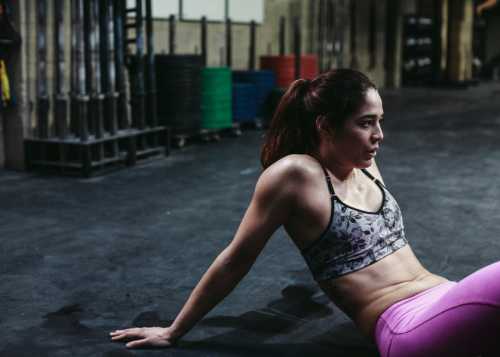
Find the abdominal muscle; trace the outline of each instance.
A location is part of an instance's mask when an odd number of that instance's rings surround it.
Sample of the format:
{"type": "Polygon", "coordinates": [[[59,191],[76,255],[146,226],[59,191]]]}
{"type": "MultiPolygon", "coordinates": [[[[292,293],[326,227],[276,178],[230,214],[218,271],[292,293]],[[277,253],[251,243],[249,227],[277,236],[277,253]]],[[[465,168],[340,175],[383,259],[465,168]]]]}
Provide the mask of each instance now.
{"type": "Polygon", "coordinates": [[[378,317],[389,307],[396,302],[415,295],[444,282],[449,281],[445,278],[431,273],[424,268],[415,256],[411,248],[407,245],[392,254],[369,266],[358,271],[330,280],[319,282],[320,286],[327,296],[344,312],[349,316],[365,335],[373,339],[375,327],[378,317]]]}

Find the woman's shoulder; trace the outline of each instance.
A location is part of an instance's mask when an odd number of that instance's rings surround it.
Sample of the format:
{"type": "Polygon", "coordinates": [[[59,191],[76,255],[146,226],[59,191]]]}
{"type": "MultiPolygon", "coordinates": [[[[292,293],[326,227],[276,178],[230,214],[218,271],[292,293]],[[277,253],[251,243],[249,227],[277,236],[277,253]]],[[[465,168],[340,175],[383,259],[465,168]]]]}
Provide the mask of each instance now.
{"type": "Polygon", "coordinates": [[[264,200],[279,202],[285,202],[292,204],[302,200],[305,196],[309,187],[316,187],[320,179],[324,177],[322,168],[318,161],[309,155],[292,154],[282,158],[265,169],[260,176],[255,189],[256,196],[264,200]]]}
{"type": "Polygon", "coordinates": [[[323,175],[323,170],[321,165],[317,159],[309,155],[303,154],[290,154],[277,161],[264,170],[264,173],[268,172],[270,174],[279,176],[293,180],[306,180],[323,175]]]}
{"type": "Polygon", "coordinates": [[[292,191],[297,192],[299,188],[309,184],[323,175],[321,166],[318,161],[309,155],[299,154],[292,154],[284,157],[272,164],[263,171],[258,181],[257,186],[267,188],[272,190],[287,191],[292,191]]]}

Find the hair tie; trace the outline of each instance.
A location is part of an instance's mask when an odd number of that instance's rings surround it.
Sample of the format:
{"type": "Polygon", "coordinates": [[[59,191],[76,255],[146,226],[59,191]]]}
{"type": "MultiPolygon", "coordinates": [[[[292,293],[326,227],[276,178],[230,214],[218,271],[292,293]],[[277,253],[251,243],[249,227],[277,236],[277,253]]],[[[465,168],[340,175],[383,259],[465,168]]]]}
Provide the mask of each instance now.
{"type": "Polygon", "coordinates": [[[308,79],[302,79],[302,83],[301,90],[304,96],[308,93],[309,93],[311,85],[311,81],[308,79]]]}

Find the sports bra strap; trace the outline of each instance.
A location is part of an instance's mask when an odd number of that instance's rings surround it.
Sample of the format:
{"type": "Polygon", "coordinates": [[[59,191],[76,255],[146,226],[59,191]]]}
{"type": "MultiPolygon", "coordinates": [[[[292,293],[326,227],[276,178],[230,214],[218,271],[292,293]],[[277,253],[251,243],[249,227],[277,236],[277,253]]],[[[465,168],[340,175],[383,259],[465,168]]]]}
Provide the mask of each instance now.
{"type": "MultiPolygon", "coordinates": [[[[325,167],[321,166],[324,172],[327,183],[328,188],[331,196],[336,196],[331,179],[331,178],[328,172],[325,167]]],[[[373,181],[377,184],[380,185],[384,186],[380,181],[372,175],[369,171],[365,169],[361,169],[361,171],[373,181]]]]}
{"type": "Polygon", "coordinates": [[[379,181],[381,180],[379,180],[372,175],[369,171],[363,168],[363,169],[360,170],[373,181],[378,184],[384,185],[379,181]]]}
{"type": "Polygon", "coordinates": [[[332,184],[330,175],[329,174],[325,168],[325,167],[322,166],[322,168],[324,172],[327,183],[328,188],[331,196],[335,196],[335,192],[332,184]]]}

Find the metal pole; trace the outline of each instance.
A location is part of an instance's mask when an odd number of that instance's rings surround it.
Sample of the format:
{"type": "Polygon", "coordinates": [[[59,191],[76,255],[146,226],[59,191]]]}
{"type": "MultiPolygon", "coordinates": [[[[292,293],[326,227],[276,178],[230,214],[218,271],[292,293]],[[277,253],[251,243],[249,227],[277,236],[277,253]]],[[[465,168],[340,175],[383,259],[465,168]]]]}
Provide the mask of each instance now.
{"type": "Polygon", "coordinates": [[[129,127],[129,113],[128,108],[125,75],[124,50],[124,24],[123,20],[125,15],[125,0],[113,0],[114,7],[114,11],[113,15],[114,25],[115,55],[116,91],[118,92],[117,115],[119,119],[119,129],[125,129],[129,127]]]}
{"type": "Polygon", "coordinates": [[[95,131],[95,122],[90,114],[92,110],[91,107],[91,99],[90,97],[92,88],[91,87],[92,75],[93,71],[91,61],[91,48],[90,48],[92,40],[90,24],[89,20],[91,11],[91,0],[83,0],[83,19],[82,21],[84,49],[85,69],[86,73],[85,80],[85,84],[86,92],[89,96],[88,113],[87,122],[90,134],[93,134],[95,131]]]}
{"type": "Polygon", "coordinates": [[[101,73],[100,50],[99,16],[99,0],[87,0],[90,5],[88,21],[90,30],[89,37],[90,41],[89,48],[90,52],[89,56],[90,68],[91,72],[87,74],[90,81],[90,119],[94,120],[95,138],[102,138],[104,133],[103,116],[103,106],[104,96],[102,92],[101,73]]]}
{"type": "Polygon", "coordinates": [[[322,72],[324,69],[323,63],[324,55],[324,42],[325,24],[324,22],[326,10],[325,7],[325,0],[318,0],[318,13],[317,24],[318,30],[317,35],[318,33],[317,44],[318,48],[317,49],[317,53],[320,70],[322,72]]]}
{"type": "Polygon", "coordinates": [[[48,96],[47,83],[47,5],[46,0],[39,0],[37,3],[37,64],[37,117],[38,137],[45,139],[49,137],[48,119],[49,105],[50,105],[48,96]]]}
{"type": "Polygon", "coordinates": [[[175,16],[170,14],[169,19],[169,54],[174,54],[176,45],[175,42],[176,37],[175,28],[175,16]]]}
{"type": "Polygon", "coordinates": [[[370,69],[374,69],[376,65],[377,43],[377,29],[376,22],[377,24],[376,0],[370,0],[370,21],[369,25],[370,29],[369,45],[370,61],[370,69]]]}
{"type": "Polygon", "coordinates": [[[345,7],[344,0],[340,0],[340,4],[339,2],[336,13],[336,19],[338,19],[338,24],[336,34],[336,38],[335,45],[337,57],[337,68],[343,68],[344,64],[343,53],[344,49],[345,19],[345,7]]]}
{"type": "MultiPolygon", "coordinates": [[[[109,12],[108,7],[108,0],[100,0],[98,6],[99,4],[99,13],[100,15],[98,20],[99,30],[99,35],[101,40],[99,48],[100,52],[101,76],[101,85],[102,91],[106,96],[109,91],[108,80],[109,75],[108,70],[109,55],[108,50],[109,46],[108,39],[109,34],[108,25],[109,12]]],[[[104,107],[105,115],[104,113],[105,123],[105,130],[110,130],[106,125],[108,121],[106,113],[107,108],[105,103],[104,107]]]]}
{"type": "Polygon", "coordinates": [[[146,128],[145,117],[145,83],[144,68],[145,70],[144,61],[144,42],[143,23],[142,0],[136,0],[136,16],[135,20],[136,24],[136,41],[135,39],[136,51],[135,57],[136,65],[136,71],[134,81],[133,79],[134,88],[132,101],[133,105],[132,109],[133,113],[133,120],[137,128],[142,130],[146,128]]]}
{"type": "Polygon", "coordinates": [[[105,0],[103,27],[105,31],[102,31],[105,35],[103,43],[105,44],[105,58],[106,60],[104,68],[106,68],[106,76],[104,81],[106,94],[105,95],[105,117],[107,118],[109,131],[111,135],[115,135],[118,129],[117,116],[117,100],[119,95],[116,91],[115,44],[115,40],[114,11],[113,0],[105,0]]]}
{"type": "Polygon", "coordinates": [[[441,81],[442,77],[441,63],[442,47],[441,29],[442,27],[443,17],[442,0],[433,0],[433,11],[434,15],[433,18],[434,24],[432,34],[432,75],[434,83],[438,83],[441,81]]]}
{"type": "MultiPolygon", "coordinates": [[[[29,126],[28,124],[29,133],[28,131],[29,136],[34,138],[36,134],[36,127],[32,124],[33,122],[32,117],[33,113],[33,109],[35,108],[33,99],[32,94],[33,81],[29,80],[26,85],[27,95],[28,114],[28,118],[29,126]]],[[[25,21],[25,26],[24,30],[26,34],[30,34],[25,38],[26,47],[25,54],[26,58],[32,58],[32,45],[31,30],[32,24],[30,15],[27,16],[27,21],[25,21]]],[[[29,1],[25,3],[25,14],[33,14],[33,6],[37,6],[29,1]]],[[[29,74],[31,69],[27,68],[29,74]]],[[[29,165],[28,159],[26,161],[27,165],[29,165]]],[[[35,84],[35,91],[36,89],[36,82],[35,84]]],[[[29,169],[29,167],[26,168],[29,169]]]]}
{"type": "Polygon", "coordinates": [[[231,20],[230,18],[226,18],[226,63],[227,67],[231,67],[232,65],[232,25],[231,20]]]}
{"type": "Polygon", "coordinates": [[[250,23],[250,36],[249,57],[249,70],[255,70],[256,66],[255,60],[256,50],[256,41],[255,37],[256,33],[256,22],[252,20],[250,23]]]}
{"type": "Polygon", "coordinates": [[[354,69],[358,69],[357,48],[357,28],[356,24],[357,20],[356,12],[357,12],[356,4],[356,0],[351,0],[350,13],[351,35],[350,33],[351,57],[351,63],[350,67],[354,69]]]}
{"type": "Polygon", "coordinates": [[[317,17],[316,10],[316,1],[309,1],[308,12],[308,23],[307,25],[310,30],[311,31],[308,31],[307,49],[307,53],[314,53],[316,49],[315,44],[316,46],[314,27],[315,29],[316,23],[316,15],[317,17]]]}
{"type": "Polygon", "coordinates": [[[286,21],[284,16],[281,16],[280,18],[279,29],[279,55],[281,56],[285,55],[285,23],[286,21]]]}
{"type": "Polygon", "coordinates": [[[155,63],[154,50],[153,25],[152,27],[153,20],[152,11],[151,0],[146,0],[146,26],[147,48],[147,66],[148,82],[147,108],[148,112],[147,115],[149,126],[154,127],[158,126],[157,111],[157,89],[156,82],[155,63]]]}
{"type": "Polygon", "coordinates": [[[73,134],[77,135],[78,131],[77,108],[77,103],[75,102],[77,85],[77,80],[78,72],[76,62],[77,33],[75,29],[76,8],[77,4],[76,0],[71,0],[70,5],[71,47],[70,70],[70,130],[73,134]]]}
{"type": "Polygon", "coordinates": [[[207,20],[205,16],[204,15],[201,19],[201,50],[202,62],[203,66],[207,66],[207,20]]]}
{"type": "Polygon", "coordinates": [[[75,48],[74,52],[75,56],[75,62],[77,74],[75,83],[76,85],[74,96],[75,94],[76,111],[78,123],[78,134],[81,141],[88,141],[88,134],[87,109],[89,98],[86,89],[86,77],[85,58],[84,23],[84,5],[83,0],[73,0],[75,3],[74,9],[75,13],[73,24],[75,32],[75,48]]]}
{"type": "Polygon", "coordinates": [[[336,13],[337,9],[336,6],[336,1],[328,0],[327,3],[327,37],[326,35],[328,46],[328,57],[326,65],[327,70],[333,67],[333,62],[336,56],[336,38],[337,34],[336,27],[336,13]]]}
{"type": "Polygon", "coordinates": [[[393,55],[396,53],[397,41],[401,39],[398,37],[402,35],[398,33],[399,27],[399,23],[401,20],[401,1],[397,0],[387,0],[386,5],[386,11],[385,16],[386,20],[385,29],[385,37],[384,60],[384,67],[386,74],[386,87],[393,87],[397,85],[397,74],[400,70],[400,68],[396,68],[396,57],[393,55]]]}
{"type": "Polygon", "coordinates": [[[232,65],[232,26],[231,19],[227,17],[226,22],[226,63],[227,67],[231,67],[232,65]]]}
{"type": "Polygon", "coordinates": [[[55,82],[54,99],[55,103],[54,110],[54,117],[56,133],[57,136],[62,139],[67,136],[67,96],[64,90],[65,59],[64,54],[64,22],[63,18],[64,10],[64,4],[63,0],[54,0],[54,44],[54,66],[55,82]]]}
{"type": "Polygon", "coordinates": [[[301,40],[300,25],[300,21],[299,17],[295,17],[294,20],[294,53],[295,75],[295,79],[297,79],[301,78],[301,40]]]}

